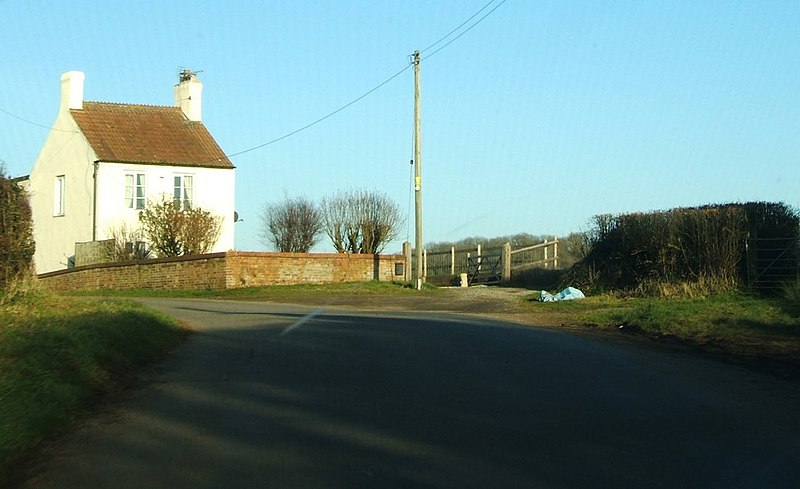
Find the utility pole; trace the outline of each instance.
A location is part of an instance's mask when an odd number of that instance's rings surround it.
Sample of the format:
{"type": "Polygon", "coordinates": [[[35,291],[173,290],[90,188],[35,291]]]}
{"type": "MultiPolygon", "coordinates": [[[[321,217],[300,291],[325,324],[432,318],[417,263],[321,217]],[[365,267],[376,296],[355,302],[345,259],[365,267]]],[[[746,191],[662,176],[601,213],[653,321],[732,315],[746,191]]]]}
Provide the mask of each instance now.
{"type": "Polygon", "coordinates": [[[422,225],[422,185],[421,166],[422,162],[421,153],[421,127],[420,72],[420,54],[418,50],[413,53],[414,77],[414,175],[415,203],[415,246],[416,264],[415,275],[416,289],[420,290],[425,279],[423,269],[423,248],[422,225]]]}

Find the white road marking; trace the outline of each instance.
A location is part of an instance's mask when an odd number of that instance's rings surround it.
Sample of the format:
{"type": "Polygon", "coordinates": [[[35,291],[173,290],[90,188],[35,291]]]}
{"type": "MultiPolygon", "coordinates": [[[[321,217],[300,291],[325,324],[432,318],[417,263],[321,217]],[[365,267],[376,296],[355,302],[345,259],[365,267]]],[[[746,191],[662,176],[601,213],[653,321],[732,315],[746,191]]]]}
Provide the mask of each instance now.
{"type": "Polygon", "coordinates": [[[280,334],[280,336],[283,336],[298,328],[308,321],[312,319],[316,316],[323,312],[323,309],[317,309],[308,314],[297,321],[283,330],[280,334]]]}

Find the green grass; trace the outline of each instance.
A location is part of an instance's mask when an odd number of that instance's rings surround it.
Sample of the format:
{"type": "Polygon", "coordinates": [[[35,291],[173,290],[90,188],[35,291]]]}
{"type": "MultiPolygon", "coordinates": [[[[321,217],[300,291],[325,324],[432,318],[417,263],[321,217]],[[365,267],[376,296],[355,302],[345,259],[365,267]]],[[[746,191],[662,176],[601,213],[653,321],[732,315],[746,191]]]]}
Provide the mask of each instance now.
{"type": "MultiPolygon", "coordinates": [[[[271,300],[292,299],[323,296],[329,294],[360,296],[410,296],[419,295],[421,291],[416,291],[411,285],[397,282],[374,281],[333,284],[279,285],[240,288],[221,290],[217,289],[201,290],[119,290],[70,292],[71,296],[96,296],[100,294],[109,297],[163,297],[186,298],[207,298],[237,300],[271,300]]],[[[425,294],[436,294],[442,289],[426,284],[421,292],[425,294]]]]}
{"type": "MultiPolygon", "coordinates": [[[[667,338],[697,345],[717,345],[738,353],[771,354],[800,354],[800,309],[798,301],[800,287],[795,284],[781,297],[768,298],[740,293],[727,293],[700,297],[678,298],[622,298],[613,294],[590,296],[585,300],[548,303],[537,303],[538,294],[532,291],[523,304],[514,305],[514,311],[526,316],[525,322],[539,325],[584,327],[629,333],[656,338],[667,338]]],[[[460,295],[457,291],[427,286],[420,292],[406,284],[374,281],[339,284],[253,287],[225,290],[181,291],[111,291],[102,293],[124,296],[186,297],[304,303],[332,296],[345,297],[424,297],[446,305],[442,310],[453,310],[451,306],[457,303],[449,299],[460,295]]]]}
{"type": "Polygon", "coordinates": [[[175,321],[147,310],[131,301],[94,301],[34,294],[0,308],[0,486],[8,479],[11,467],[25,456],[41,441],[86,414],[101,397],[130,384],[140,368],[161,356],[187,334],[175,321]]]}
{"type": "Polygon", "coordinates": [[[590,297],[584,300],[549,303],[530,303],[529,309],[551,315],[563,324],[582,325],[609,330],[613,329],[660,338],[671,338],[698,345],[714,344],[742,353],[754,353],[795,354],[800,353],[800,321],[795,303],[785,298],[767,298],[739,293],[726,293],[702,298],[675,299],[655,298],[618,298],[611,296],[590,297]]]}

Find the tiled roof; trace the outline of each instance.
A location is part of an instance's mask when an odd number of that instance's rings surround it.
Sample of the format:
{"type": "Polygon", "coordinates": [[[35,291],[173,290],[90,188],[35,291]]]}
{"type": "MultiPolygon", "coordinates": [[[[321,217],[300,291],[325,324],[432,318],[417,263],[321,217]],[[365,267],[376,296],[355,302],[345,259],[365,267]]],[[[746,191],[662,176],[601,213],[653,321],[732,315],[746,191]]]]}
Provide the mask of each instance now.
{"type": "Polygon", "coordinates": [[[96,102],[83,102],[83,109],[70,109],[72,115],[100,161],[208,167],[233,168],[232,164],[206,128],[201,122],[192,122],[187,119],[179,107],[156,106],[96,102]]]}

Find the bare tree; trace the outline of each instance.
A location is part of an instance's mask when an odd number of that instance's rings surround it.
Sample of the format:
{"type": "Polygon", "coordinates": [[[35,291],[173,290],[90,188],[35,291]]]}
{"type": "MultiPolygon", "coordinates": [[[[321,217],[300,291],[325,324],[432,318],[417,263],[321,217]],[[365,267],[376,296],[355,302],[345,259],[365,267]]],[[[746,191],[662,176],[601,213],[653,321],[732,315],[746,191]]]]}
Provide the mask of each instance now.
{"type": "Polygon", "coordinates": [[[193,207],[183,210],[183,216],[181,240],[183,245],[183,255],[201,254],[209,252],[214,246],[220,237],[222,226],[222,218],[214,215],[210,212],[197,207],[193,207]]]}
{"type": "Polygon", "coordinates": [[[385,194],[374,191],[358,190],[340,192],[323,200],[321,206],[323,226],[338,253],[353,253],[376,254],[382,252],[385,246],[395,238],[403,220],[398,206],[385,194]]]}
{"type": "Polygon", "coordinates": [[[101,251],[103,259],[110,262],[116,262],[149,258],[150,253],[145,246],[145,238],[140,228],[131,228],[124,221],[120,224],[108,227],[106,234],[109,238],[101,242],[101,251]]]}
{"type": "Polygon", "coordinates": [[[322,229],[322,221],[320,211],[316,205],[308,199],[302,197],[290,198],[286,196],[282,202],[265,205],[262,214],[262,227],[261,237],[264,245],[274,247],[277,251],[286,252],[296,252],[307,253],[318,241],[318,237],[322,229]]]}
{"type": "Polygon", "coordinates": [[[323,227],[326,233],[331,240],[335,250],[339,253],[358,253],[358,230],[354,223],[354,207],[349,193],[340,192],[332,196],[324,198],[321,203],[320,208],[322,219],[323,227]]]}
{"type": "Polygon", "coordinates": [[[170,199],[164,199],[159,202],[149,202],[140,215],[143,234],[154,251],[161,257],[177,256],[208,253],[220,237],[222,219],[198,207],[182,208],[178,206],[170,199]]]}

